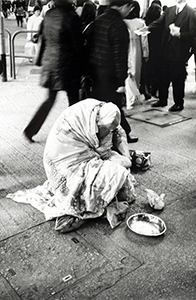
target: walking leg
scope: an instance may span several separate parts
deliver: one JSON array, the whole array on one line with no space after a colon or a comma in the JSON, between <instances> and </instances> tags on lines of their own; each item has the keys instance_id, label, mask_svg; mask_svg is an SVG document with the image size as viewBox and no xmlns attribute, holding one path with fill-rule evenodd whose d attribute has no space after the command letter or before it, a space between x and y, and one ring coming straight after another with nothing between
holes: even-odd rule
<instances>
[{"instance_id":1,"label":"walking leg","mask_svg":"<svg viewBox=\"0 0 196 300\"><path fill-rule=\"evenodd\" d=\"M54 103L57 93L57 91L53 91L49 90L49 96L45 102L41 105L36 113L26 128L25 127L24 133L28 140L32 142L33 142L32 137L36 134L37 134L45 120L49 113Z\"/></svg>"}]
</instances>

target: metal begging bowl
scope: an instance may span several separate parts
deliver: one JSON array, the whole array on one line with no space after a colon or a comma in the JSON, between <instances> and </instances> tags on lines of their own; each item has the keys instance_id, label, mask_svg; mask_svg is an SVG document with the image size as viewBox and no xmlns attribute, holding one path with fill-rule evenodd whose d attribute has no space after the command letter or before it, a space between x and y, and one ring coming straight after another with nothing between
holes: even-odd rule
<instances>
[{"instance_id":1,"label":"metal begging bowl","mask_svg":"<svg viewBox=\"0 0 196 300\"><path fill-rule=\"evenodd\" d=\"M165 233L166 229L167 229L164 221L160 218L154 215L146 213L140 213L130 216L127 220L127 225L129 229L138 234L148 236L159 236Z\"/></svg>"}]
</instances>

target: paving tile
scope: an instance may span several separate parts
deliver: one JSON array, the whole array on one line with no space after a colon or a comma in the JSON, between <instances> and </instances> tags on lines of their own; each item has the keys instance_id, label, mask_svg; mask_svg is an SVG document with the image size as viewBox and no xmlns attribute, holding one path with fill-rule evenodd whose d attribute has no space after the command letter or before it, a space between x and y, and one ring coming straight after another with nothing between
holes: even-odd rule
<instances>
[{"instance_id":1,"label":"paving tile","mask_svg":"<svg viewBox=\"0 0 196 300\"><path fill-rule=\"evenodd\" d=\"M18 295L10 285L7 281L8 280L4 279L0 274L0 299L3 300L21 300L21 299ZM12 274L14 275L14 271Z\"/></svg>"},{"instance_id":2,"label":"paving tile","mask_svg":"<svg viewBox=\"0 0 196 300\"><path fill-rule=\"evenodd\" d=\"M96 232L96 228L91 227L81 230L78 235L77 232L64 235L56 233L53 228L54 222L51 221L23 232L0 243L0 250L1 254L0 258L1 270L2 275L22 299L37 299L48 300L50 296L58 294L59 292L69 296L70 299L88 299L89 295L93 296L106 288L111 286L122 277L141 266L140 262L119 246L114 244L108 250L106 246L109 241L106 236L102 236L101 231ZM126 255L127 265L123 263ZM91 238L95 231L96 233L93 239ZM66 281L67 275L69 280Z\"/></svg>"}]
</instances>

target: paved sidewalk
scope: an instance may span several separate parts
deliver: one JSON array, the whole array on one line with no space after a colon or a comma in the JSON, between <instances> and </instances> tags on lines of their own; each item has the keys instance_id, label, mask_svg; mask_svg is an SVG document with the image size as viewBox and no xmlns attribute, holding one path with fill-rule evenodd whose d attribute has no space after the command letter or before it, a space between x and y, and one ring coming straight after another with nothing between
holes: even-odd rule
<instances>
[{"instance_id":1,"label":"paved sidewalk","mask_svg":"<svg viewBox=\"0 0 196 300\"><path fill-rule=\"evenodd\" d=\"M22 59L17 62L17 73L16 80L8 78L8 82L0 82L0 99L1 103L0 118L1 135L0 140L0 294L0 300L78 300L85 299L101 300L105 299L154 300L195 300L196 290L196 239L196 190L195 186L196 170L195 140L196 128L196 98L194 68L192 62L188 68L189 74L186 85L185 109L179 115L192 118L163 128L159 126L133 119L135 113L142 113L150 108L151 100L135 107L133 111L129 112L129 119L134 135L139 135L139 142L135 144L130 144L130 149L147 151L151 152L153 168L145 172L138 172L134 174L137 181L136 191L138 196L134 204L130 207L127 218L133 213L148 212L160 217L165 221L167 228L165 235L157 238L144 237L131 232L124 221L118 228L112 230L106 220L98 219L90 221L77 231L66 234L59 234L54 231L54 221L45 222L43 215L37 210L26 204L19 204L6 198L7 193L14 192L19 189L32 188L44 182L46 178L43 167L42 160L43 151L47 135L56 118L67 105L66 93L59 93L56 103L46 121L35 139L36 143L30 144L23 138L22 131L40 104L46 97L48 91L39 86L39 68ZM148 205L145 188L151 188L159 194L165 193L166 208L162 211L153 211ZM167 107L160 110L160 116L168 120Z\"/></svg>"}]
</instances>

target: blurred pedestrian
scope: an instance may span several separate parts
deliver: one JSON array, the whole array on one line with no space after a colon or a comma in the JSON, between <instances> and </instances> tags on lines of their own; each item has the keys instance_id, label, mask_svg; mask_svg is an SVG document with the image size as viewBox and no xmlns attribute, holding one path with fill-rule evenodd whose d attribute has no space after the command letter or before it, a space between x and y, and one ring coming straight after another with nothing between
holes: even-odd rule
<instances>
[{"instance_id":1,"label":"blurred pedestrian","mask_svg":"<svg viewBox=\"0 0 196 300\"><path fill-rule=\"evenodd\" d=\"M33 14L34 13L31 17L30 16L27 22L27 30L32 31L39 31L41 23L43 20L41 16L40 17L41 9L39 6L35 6L33 10ZM30 41L34 38L35 34L34 32L28 32L27 35L27 40Z\"/></svg>"},{"instance_id":2,"label":"blurred pedestrian","mask_svg":"<svg viewBox=\"0 0 196 300\"><path fill-rule=\"evenodd\" d=\"M21 0L17 0L15 3L15 14L18 28L19 26L23 27L24 18L26 17L25 5L25 1Z\"/></svg>"},{"instance_id":3,"label":"blurred pedestrian","mask_svg":"<svg viewBox=\"0 0 196 300\"><path fill-rule=\"evenodd\" d=\"M121 112L121 125L126 133L128 142L136 142L139 138L130 136L131 128L125 117L122 107L122 101L125 91L125 80L127 76L128 66L128 57L129 35L127 27L123 20L128 14L131 8L132 0L116 0L111 3L106 11L94 20L87 33L87 38L89 50L88 57L88 63L89 75L91 75L93 80L92 92L92 96L96 99L108 102L110 101L117 105Z\"/></svg>"},{"instance_id":4,"label":"blurred pedestrian","mask_svg":"<svg viewBox=\"0 0 196 300\"><path fill-rule=\"evenodd\" d=\"M138 90L140 89L142 64L144 63L144 60L147 60L149 55L148 42L147 36L143 36L139 35L136 34L135 31L145 26L145 21L141 18L140 17L140 6L138 2L137 1L133 1L131 10L127 17L126 16L125 22L129 30L130 40L129 48L128 63L128 71L130 79L128 80L133 80L132 84L135 84ZM140 93L136 94L138 95L133 95L140 99L141 97ZM144 89L143 93L146 94L146 92Z\"/></svg>"},{"instance_id":5,"label":"blurred pedestrian","mask_svg":"<svg viewBox=\"0 0 196 300\"><path fill-rule=\"evenodd\" d=\"M27 33L27 41L28 41L25 45L25 54L28 56L34 57L36 55L38 39L38 31L40 30L40 26L43 20L41 16L40 15L41 9L39 6L35 6L33 11L33 15L30 17L29 18L27 22L27 30L32 31ZM30 60L31 61L32 61L31 57Z\"/></svg>"},{"instance_id":6,"label":"blurred pedestrian","mask_svg":"<svg viewBox=\"0 0 196 300\"><path fill-rule=\"evenodd\" d=\"M88 24L89 25L93 20L94 22L94 20L96 16L96 6L93 2L89 1L90 2L85 2L83 6L81 16L80 15L82 26L82 30L84 30Z\"/></svg>"},{"instance_id":7,"label":"blurred pedestrian","mask_svg":"<svg viewBox=\"0 0 196 300\"><path fill-rule=\"evenodd\" d=\"M149 94L154 97L158 97L158 93L160 81L160 75L161 59L160 55L161 49L161 43L162 39L163 29L161 26L158 30L152 32L148 35L149 53L149 59L147 63L147 86ZM161 15L161 8L160 4L154 3L152 3L150 7L148 9L146 13L145 22L147 26L151 24L154 21L158 19Z\"/></svg>"},{"instance_id":8,"label":"blurred pedestrian","mask_svg":"<svg viewBox=\"0 0 196 300\"><path fill-rule=\"evenodd\" d=\"M55 0L55 8L48 10L42 23L42 41L45 46L44 47L43 55L41 60L42 64L41 85L49 89L49 94L47 99L40 107L33 118L25 129L24 133L27 139L31 142L33 142L32 138L39 130L44 122L54 103L56 98L57 92L64 89L67 93L70 105L77 102L79 99L78 93L80 85L81 60L82 38L82 34L80 18L74 11L73 2L69 0Z\"/></svg>"}]
</instances>

